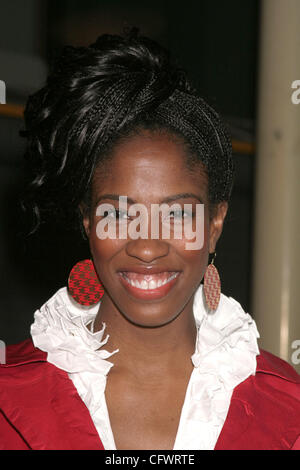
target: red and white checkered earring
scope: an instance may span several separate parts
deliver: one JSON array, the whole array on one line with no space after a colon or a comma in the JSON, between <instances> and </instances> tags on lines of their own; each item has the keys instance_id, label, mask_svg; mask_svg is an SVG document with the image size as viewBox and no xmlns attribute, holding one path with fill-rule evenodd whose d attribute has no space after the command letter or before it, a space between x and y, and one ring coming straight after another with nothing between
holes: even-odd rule
<instances>
[{"instance_id":1,"label":"red and white checkered earring","mask_svg":"<svg viewBox=\"0 0 300 470\"><path fill-rule=\"evenodd\" d=\"M68 289L70 294L76 302L82 305L86 306L90 306L98 303L104 294L104 290L102 285L99 281L97 274L94 267L93 261L87 258L86 260L78 262L72 269L69 276L68 283Z\"/></svg>"},{"instance_id":2,"label":"red and white checkered earring","mask_svg":"<svg viewBox=\"0 0 300 470\"><path fill-rule=\"evenodd\" d=\"M216 310L218 306L220 300L221 292L221 284L219 274L217 269L214 264L214 262L216 255L216 251L213 258L211 262L207 267L206 271L204 275L204 293L207 306L210 310Z\"/></svg>"}]
</instances>

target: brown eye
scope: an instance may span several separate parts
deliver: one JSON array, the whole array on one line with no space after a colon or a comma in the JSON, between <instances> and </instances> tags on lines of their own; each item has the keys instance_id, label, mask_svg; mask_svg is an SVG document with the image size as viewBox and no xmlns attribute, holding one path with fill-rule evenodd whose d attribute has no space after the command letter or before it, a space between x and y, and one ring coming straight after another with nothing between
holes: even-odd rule
<instances>
[{"instance_id":1,"label":"brown eye","mask_svg":"<svg viewBox=\"0 0 300 470\"><path fill-rule=\"evenodd\" d=\"M105 211L104 213L104 217L110 217L108 218L113 219L122 220L127 219L129 218L127 212L118 210L119 209L115 209L113 210Z\"/></svg>"},{"instance_id":2,"label":"brown eye","mask_svg":"<svg viewBox=\"0 0 300 470\"><path fill-rule=\"evenodd\" d=\"M175 219L178 220L178 219L189 218L193 217L193 213L190 212L185 210L181 209L182 210L170 211L169 215Z\"/></svg>"}]
</instances>

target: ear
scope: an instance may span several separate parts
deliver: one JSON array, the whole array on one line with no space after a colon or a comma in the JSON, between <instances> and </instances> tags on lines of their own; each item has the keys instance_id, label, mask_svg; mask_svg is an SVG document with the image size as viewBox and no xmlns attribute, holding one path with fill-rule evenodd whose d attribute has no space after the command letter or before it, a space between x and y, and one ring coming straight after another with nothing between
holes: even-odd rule
<instances>
[{"instance_id":1,"label":"ear","mask_svg":"<svg viewBox=\"0 0 300 470\"><path fill-rule=\"evenodd\" d=\"M215 251L217 242L221 235L223 228L224 221L227 213L228 208L228 204L225 200L217 204L212 220L210 222L210 230L209 249L209 253L213 253Z\"/></svg>"},{"instance_id":2,"label":"ear","mask_svg":"<svg viewBox=\"0 0 300 470\"><path fill-rule=\"evenodd\" d=\"M82 222L84 229L85 232L88 238L89 238L90 232L90 216L88 208L86 204L82 202L79 206L79 208L82 218Z\"/></svg>"}]
</instances>

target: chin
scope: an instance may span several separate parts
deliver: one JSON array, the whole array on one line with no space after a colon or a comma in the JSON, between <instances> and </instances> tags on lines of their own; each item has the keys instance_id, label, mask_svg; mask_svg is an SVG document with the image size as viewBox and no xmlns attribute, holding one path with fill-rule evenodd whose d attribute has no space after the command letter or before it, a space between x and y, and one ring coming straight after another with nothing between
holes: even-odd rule
<instances>
[{"instance_id":1,"label":"chin","mask_svg":"<svg viewBox=\"0 0 300 470\"><path fill-rule=\"evenodd\" d=\"M169 317L163 317L160 315L152 315L146 316L145 314L135 315L131 315L129 316L125 314L123 314L126 319L131 323L137 326L144 328L157 328L162 327L172 322L176 317L176 316L171 318Z\"/></svg>"},{"instance_id":2,"label":"chin","mask_svg":"<svg viewBox=\"0 0 300 470\"><path fill-rule=\"evenodd\" d=\"M150 301L138 301L130 299L119 298L118 307L119 310L126 319L131 323L141 327L150 328L161 327L170 323L175 320L184 308L185 304L184 298L180 303L178 297L177 297L175 302L169 302L163 302L158 300L149 302Z\"/></svg>"}]
</instances>

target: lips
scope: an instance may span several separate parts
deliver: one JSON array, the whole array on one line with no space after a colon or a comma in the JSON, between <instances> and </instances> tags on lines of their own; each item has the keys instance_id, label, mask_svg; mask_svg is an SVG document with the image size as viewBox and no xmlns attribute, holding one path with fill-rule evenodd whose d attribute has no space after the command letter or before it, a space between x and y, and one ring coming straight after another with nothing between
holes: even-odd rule
<instances>
[{"instance_id":1,"label":"lips","mask_svg":"<svg viewBox=\"0 0 300 470\"><path fill-rule=\"evenodd\" d=\"M134 272L126 272L122 273L123 277L133 286L144 290L156 289L164 285L169 282L177 276L179 272L165 272L154 274L146 274L146 275Z\"/></svg>"},{"instance_id":2,"label":"lips","mask_svg":"<svg viewBox=\"0 0 300 470\"><path fill-rule=\"evenodd\" d=\"M143 272L129 271L121 271L118 273L121 282L126 289L133 295L138 298L147 299L153 299L165 296L172 288L177 281L180 274L180 271L167 271L153 272L149 273L150 270L143 268L138 270Z\"/></svg>"}]
</instances>

